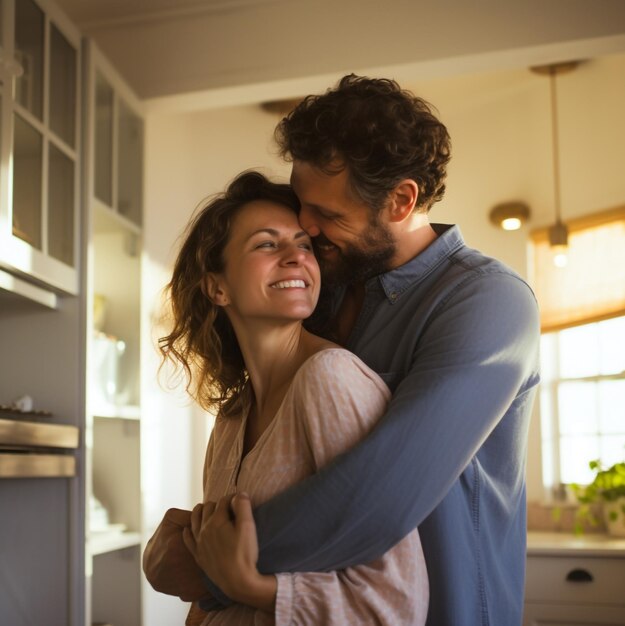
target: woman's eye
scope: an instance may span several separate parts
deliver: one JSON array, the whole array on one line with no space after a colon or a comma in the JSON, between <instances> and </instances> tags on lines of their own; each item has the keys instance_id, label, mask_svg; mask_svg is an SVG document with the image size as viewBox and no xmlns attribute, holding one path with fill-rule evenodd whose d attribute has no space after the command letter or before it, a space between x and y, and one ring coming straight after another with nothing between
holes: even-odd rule
<instances>
[{"instance_id":1,"label":"woman's eye","mask_svg":"<svg viewBox=\"0 0 625 626\"><path fill-rule=\"evenodd\" d=\"M303 243L299 245L301 246L300 247L309 251L312 251L313 248L311 243Z\"/></svg>"},{"instance_id":2,"label":"woman's eye","mask_svg":"<svg viewBox=\"0 0 625 626\"><path fill-rule=\"evenodd\" d=\"M275 242L271 241L264 241L256 245L256 248L272 248L276 246Z\"/></svg>"}]
</instances>

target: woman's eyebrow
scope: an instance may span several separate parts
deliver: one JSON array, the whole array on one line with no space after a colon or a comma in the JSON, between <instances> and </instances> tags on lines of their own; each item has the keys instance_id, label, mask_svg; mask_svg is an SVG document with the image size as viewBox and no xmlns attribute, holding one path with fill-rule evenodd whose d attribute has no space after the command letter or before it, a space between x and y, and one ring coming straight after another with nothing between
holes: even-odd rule
<instances>
[{"instance_id":1,"label":"woman's eyebrow","mask_svg":"<svg viewBox=\"0 0 625 626\"><path fill-rule=\"evenodd\" d=\"M259 234L268 234L277 238L281 234L278 230L271 228L263 228L255 231L250 234L247 238L248 240L255 236ZM293 237L295 239L308 236L306 232L302 230L295 233Z\"/></svg>"}]
</instances>

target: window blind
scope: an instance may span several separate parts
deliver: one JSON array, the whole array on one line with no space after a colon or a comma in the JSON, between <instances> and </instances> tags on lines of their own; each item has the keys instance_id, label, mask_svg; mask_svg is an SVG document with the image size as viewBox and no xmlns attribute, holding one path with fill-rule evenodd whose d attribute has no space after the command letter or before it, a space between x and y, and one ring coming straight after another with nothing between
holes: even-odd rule
<instances>
[{"instance_id":1,"label":"window blind","mask_svg":"<svg viewBox=\"0 0 625 626\"><path fill-rule=\"evenodd\" d=\"M530 275L540 308L542 333L625 314L625 206L623 206L568 222L569 233L568 260L566 267L556 267L553 262L553 253L548 240L548 229L535 230L531 235L532 249Z\"/></svg>"}]
</instances>

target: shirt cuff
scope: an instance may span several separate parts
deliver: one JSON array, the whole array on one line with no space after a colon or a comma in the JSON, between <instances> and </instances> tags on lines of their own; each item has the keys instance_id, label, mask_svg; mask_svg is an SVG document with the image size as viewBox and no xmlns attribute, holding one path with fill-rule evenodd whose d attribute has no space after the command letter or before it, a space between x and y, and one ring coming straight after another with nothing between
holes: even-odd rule
<instances>
[{"instance_id":1,"label":"shirt cuff","mask_svg":"<svg viewBox=\"0 0 625 626\"><path fill-rule=\"evenodd\" d=\"M203 581L210 592L212 597L205 599L201 599L198 603L201 609L208 612L217 610L221 610L232 605L233 601L221 591L221 589L214 584L206 575L202 575Z\"/></svg>"},{"instance_id":2,"label":"shirt cuff","mask_svg":"<svg viewBox=\"0 0 625 626\"><path fill-rule=\"evenodd\" d=\"M288 626L292 624L293 614L293 575L286 573L280 573L275 575L277 580L277 590L275 608L275 626Z\"/></svg>"}]
</instances>

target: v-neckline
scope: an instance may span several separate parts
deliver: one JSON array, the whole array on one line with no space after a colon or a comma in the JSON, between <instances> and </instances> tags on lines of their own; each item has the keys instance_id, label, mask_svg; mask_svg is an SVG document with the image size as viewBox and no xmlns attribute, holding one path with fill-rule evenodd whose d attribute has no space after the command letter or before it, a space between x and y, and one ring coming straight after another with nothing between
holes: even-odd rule
<instances>
[{"instance_id":1,"label":"v-neckline","mask_svg":"<svg viewBox=\"0 0 625 626\"><path fill-rule=\"evenodd\" d=\"M244 455L245 433L249 417L251 407L241 421L241 424L237 436L236 452L238 457L237 462L237 468L235 474L234 482L235 488L238 484L239 478L244 463L262 446L264 442L269 436L279 418L287 398L291 391L297 372L296 372L283 397L272 419L260 435L252 447Z\"/></svg>"},{"instance_id":2,"label":"v-neckline","mask_svg":"<svg viewBox=\"0 0 625 626\"><path fill-rule=\"evenodd\" d=\"M237 436L236 455L237 453L237 468L235 472L234 484L235 488L237 487L243 464L254 454L258 451L270 435L279 419L287 399L291 393L295 382L300 373L311 360L321 353L330 350L346 350L340 346L323 348L309 356L300 366L293 377L272 419L265 429L254 444L246 454L243 453L245 438L245 431L248 421L251 408L242 419L241 423Z\"/></svg>"}]
</instances>

